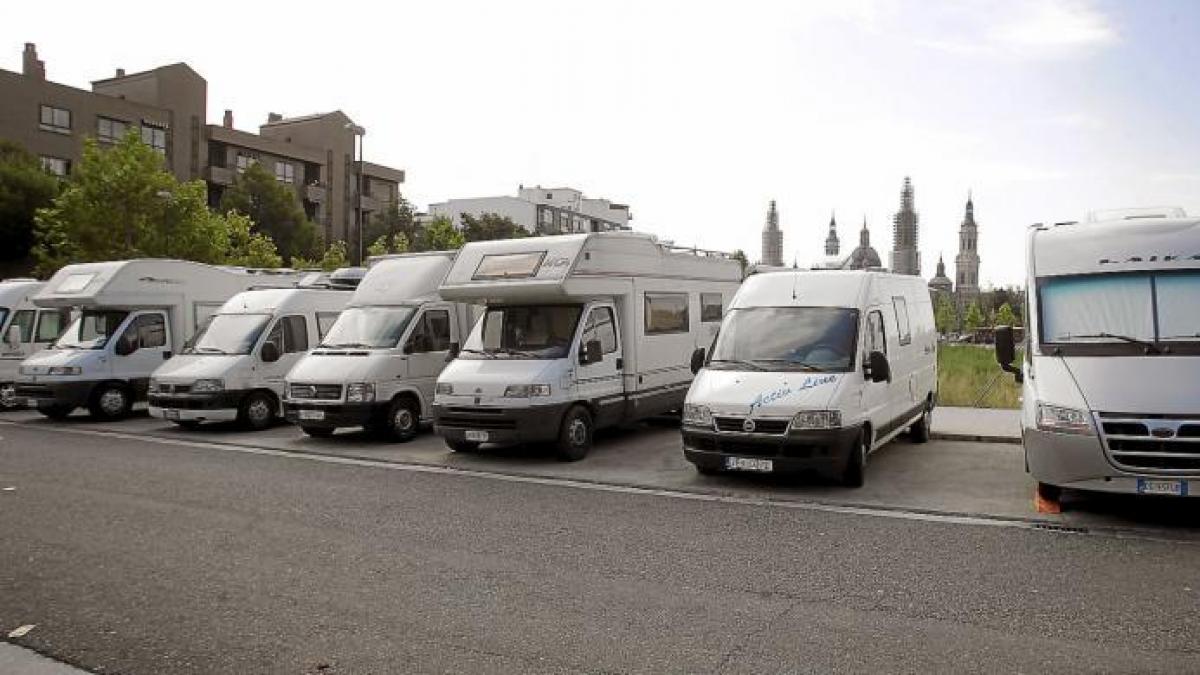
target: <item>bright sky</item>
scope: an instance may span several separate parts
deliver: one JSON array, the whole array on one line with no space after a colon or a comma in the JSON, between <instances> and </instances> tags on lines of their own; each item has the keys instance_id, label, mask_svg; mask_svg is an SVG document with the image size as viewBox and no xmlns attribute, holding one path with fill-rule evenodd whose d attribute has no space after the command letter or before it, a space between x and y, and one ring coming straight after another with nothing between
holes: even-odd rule
<instances>
[{"instance_id":1,"label":"bright sky","mask_svg":"<svg viewBox=\"0 0 1200 675\"><path fill-rule=\"evenodd\" d=\"M1090 209L1176 204L1200 215L1200 2L1004 0L946 2L886 0L693 2L488 0L362 4L317 2L262 3L209 1L177 8L160 2L59 2L51 15L41 3L14 3L0 23L0 68L19 71L22 43L36 41L51 80L82 87L122 66L131 72L184 60L209 81L209 123L232 107L237 127L254 131L271 111L295 115L341 108L366 128L366 159L407 169L406 196L420 207L449 198L515 194L518 183L578 187L593 196L631 204L636 228L688 245L728 250L742 248L757 259L768 199L778 199L787 255L804 265L820 257L831 209L837 212L843 244L854 244L864 214L885 263L902 179L913 176L925 277L932 276L939 252L952 263L967 190L974 190L985 286L1021 283L1024 228L1032 222L1082 219Z\"/></svg>"}]
</instances>

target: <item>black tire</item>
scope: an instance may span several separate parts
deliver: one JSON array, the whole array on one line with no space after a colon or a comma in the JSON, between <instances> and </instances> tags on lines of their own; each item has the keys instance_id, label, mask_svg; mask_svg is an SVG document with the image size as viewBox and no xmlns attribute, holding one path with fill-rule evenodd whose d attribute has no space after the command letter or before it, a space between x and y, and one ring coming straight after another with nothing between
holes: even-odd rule
<instances>
[{"instance_id":1,"label":"black tire","mask_svg":"<svg viewBox=\"0 0 1200 675\"><path fill-rule=\"evenodd\" d=\"M16 388L15 383L10 382L0 383L0 410L13 410L21 407L21 401L16 395Z\"/></svg>"},{"instance_id":2,"label":"black tire","mask_svg":"<svg viewBox=\"0 0 1200 675\"><path fill-rule=\"evenodd\" d=\"M921 416L918 421L911 425L909 432L910 440L914 443L927 443L930 439L931 434L932 408L927 404L922 411Z\"/></svg>"},{"instance_id":3,"label":"black tire","mask_svg":"<svg viewBox=\"0 0 1200 675\"><path fill-rule=\"evenodd\" d=\"M244 397L239 407L238 422L247 429L257 431L268 429L276 423L278 416L278 404L273 396L265 392L255 391Z\"/></svg>"},{"instance_id":4,"label":"black tire","mask_svg":"<svg viewBox=\"0 0 1200 675\"><path fill-rule=\"evenodd\" d=\"M583 405L574 405L566 414L563 419L555 448L557 460L568 462L580 461L587 455L591 448L594 429L592 417L589 411Z\"/></svg>"},{"instance_id":5,"label":"black tire","mask_svg":"<svg viewBox=\"0 0 1200 675\"><path fill-rule=\"evenodd\" d=\"M419 431L420 415L420 409L418 403L410 397L404 396L394 400L389 407L385 418L379 421L375 429L381 436L387 440L404 443L413 440Z\"/></svg>"},{"instance_id":6,"label":"black tire","mask_svg":"<svg viewBox=\"0 0 1200 675\"><path fill-rule=\"evenodd\" d=\"M334 433L336 429L329 427L323 427L305 426L301 425L300 429L307 435L314 438L330 438Z\"/></svg>"},{"instance_id":7,"label":"black tire","mask_svg":"<svg viewBox=\"0 0 1200 675\"><path fill-rule=\"evenodd\" d=\"M201 426L201 422L194 420L173 420L173 423L182 429L192 431L197 429Z\"/></svg>"},{"instance_id":8,"label":"black tire","mask_svg":"<svg viewBox=\"0 0 1200 675\"><path fill-rule=\"evenodd\" d=\"M448 439L444 439L448 448L454 452L459 453L473 453L478 451L481 443L469 441L460 441Z\"/></svg>"},{"instance_id":9,"label":"black tire","mask_svg":"<svg viewBox=\"0 0 1200 675\"><path fill-rule=\"evenodd\" d=\"M93 392L89 405L89 411L92 417L101 421L115 421L127 417L132 407L132 397L129 389L119 384L111 383L101 385Z\"/></svg>"},{"instance_id":10,"label":"black tire","mask_svg":"<svg viewBox=\"0 0 1200 675\"><path fill-rule=\"evenodd\" d=\"M74 410L75 407L63 405L48 404L46 405L38 405L36 409L41 414L50 419L58 421L64 420L69 417Z\"/></svg>"},{"instance_id":11,"label":"black tire","mask_svg":"<svg viewBox=\"0 0 1200 675\"><path fill-rule=\"evenodd\" d=\"M842 486L853 488L863 487L865 480L865 468L870 445L870 433L864 428L860 433L856 445L851 449L847 464L841 478Z\"/></svg>"}]
</instances>

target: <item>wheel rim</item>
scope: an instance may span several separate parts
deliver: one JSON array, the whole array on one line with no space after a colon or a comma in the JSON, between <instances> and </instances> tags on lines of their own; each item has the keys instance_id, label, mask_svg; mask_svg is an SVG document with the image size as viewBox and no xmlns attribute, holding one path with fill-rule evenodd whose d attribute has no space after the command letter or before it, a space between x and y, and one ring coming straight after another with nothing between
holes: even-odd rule
<instances>
[{"instance_id":1,"label":"wheel rim","mask_svg":"<svg viewBox=\"0 0 1200 675\"><path fill-rule=\"evenodd\" d=\"M405 407L399 407L396 411L393 417L393 425L397 432L410 432L414 425L414 417L411 410Z\"/></svg>"},{"instance_id":2,"label":"wheel rim","mask_svg":"<svg viewBox=\"0 0 1200 675\"><path fill-rule=\"evenodd\" d=\"M572 444L578 446L582 446L586 444L587 438L587 426L582 419L576 418L571 421L568 431L568 436Z\"/></svg>"},{"instance_id":3,"label":"wheel rim","mask_svg":"<svg viewBox=\"0 0 1200 675\"><path fill-rule=\"evenodd\" d=\"M251 401L247 409L247 414L251 421L256 424L261 424L269 421L272 415L271 405L263 397L258 397Z\"/></svg>"},{"instance_id":4,"label":"wheel rim","mask_svg":"<svg viewBox=\"0 0 1200 675\"><path fill-rule=\"evenodd\" d=\"M108 415L116 415L122 413L125 407L125 396L123 392L117 389L109 389L102 393L99 401L101 410Z\"/></svg>"},{"instance_id":5,"label":"wheel rim","mask_svg":"<svg viewBox=\"0 0 1200 675\"><path fill-rule=\"evenodd\" d=\"M5 383L7 384L0 385L0 407L10 408L16 405L17 401L15 385Z\"/></svg>"}]
</instances>

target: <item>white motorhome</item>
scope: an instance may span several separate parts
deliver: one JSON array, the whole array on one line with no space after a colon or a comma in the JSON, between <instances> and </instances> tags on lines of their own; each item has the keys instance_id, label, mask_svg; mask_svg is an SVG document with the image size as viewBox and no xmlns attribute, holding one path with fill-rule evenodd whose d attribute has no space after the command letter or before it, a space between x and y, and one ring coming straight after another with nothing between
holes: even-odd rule
<instances>
[{"instance_id":1,"label":"white motorhome","mask_svg":"<svg viewBox=\"0 0 1200 675\"><path fill-rule=\"evenodd\" d=\"M1023 364L1017 366L1011 328L996 329L997 360L1023 383L1021 421L1026 466L1044 498L1055 499L1062 488L1110 492L1188 496L1200 495L1200 219L1186 217L1180 209L1131 211L1113 218L1030 227L1027 237L1027 326Z\"/></svg>"},{"instance_id":2,"label":"white motorhome","mask_svg":"<svg viewBox=\"0 0 1200 675\"><path fill-rule=\"evenodd\" d=\"M16 394L16 381L21 361L40 350L55 340L69 321L70 315L69 310L57 309L38 309L32 302L32 298L42 288L43 283L33 279L8 279L0 282L0 409L13 409L23 402Z\"/></svg>"},{"instance_id":3,"label":"white motorhome","mask_svg":"<svg viewBox=\"0 0 1200 675\"><path fill-rule=\"evenodd\" d=\"M775 272L755 275L746 280L732 302L710 354L687 395L682 428L685 457L703 474L725 471L774 472L813 471L840 479L847 486L861 486L867 455L907 429L918 443L927 441L937 388L936 333L930 296L925 281L918 277L871 271L822 270Z\"/></svg>"},{"instance_id":4,"label":"white motorhome","mask_svg":"<svg viewBox=\"0 0 1200 675\"><path fill-rule=\"evenodd\" d=\"M593 430L679 409L693 376L688 364L696 351L709 345L726 306L741 280L740 263L722 254L669 247L647 234L614 232L467 243L440 289L443 298L487 305L483 317L438 381L434 427L454 451L472 451L482 443L522 443L555 442L560 459L577 461L589 452Z\"/></svg>"},{"instance_id":5,"label":"white motorhome","mask_svg":"<svg viewBox=\"0 0 1200 675\"><path fill-rule=\"evenodd\" d=\"M224 304L188 343L181 352L154 370L149 385L150 414L186 427L197 427L201 422L237 421L254 430L269 428L281 416L285 376L296 362L322 339L329 331L351 296L349 288L300 287L287 289L256 289L239 293Z\"/></svg>"},{"instance_id":6,"label":"white motorhome","mask_svg":"<svg viewBox=\"0 0 1200 675\"><path fill-rule=\"evenodd\" d=\"M186 340L233 295L256 285L292 285L297 275L214 266L178 260L145 259L68 265L59 270L32 299L39 308L80 310L78 315L52 345L22 362L17 381L17 396L33 400L39 411L50 418L63 418L79 407L85 407L97 418L114 419L126 416L134 402L144 400L151 372L181 350Z\"/></svg>"},{"instance_id":7,"label":"white motorhome","mask_svg":"<svg viewBox=\"0 0 1200 675\"><path fill-rule=\"evenodd\" d=\"M453 354L474 317L467 305L442 301L437 292L438 286L451 266L456 253L445 251L376 257L346 307L320 344L293 367L286 378L285 416L310 436L325 437L342 427L363 427L395 440L408 441L416 435L421 420L429 418L435 380Z\"/></svg>"}]
</instances>

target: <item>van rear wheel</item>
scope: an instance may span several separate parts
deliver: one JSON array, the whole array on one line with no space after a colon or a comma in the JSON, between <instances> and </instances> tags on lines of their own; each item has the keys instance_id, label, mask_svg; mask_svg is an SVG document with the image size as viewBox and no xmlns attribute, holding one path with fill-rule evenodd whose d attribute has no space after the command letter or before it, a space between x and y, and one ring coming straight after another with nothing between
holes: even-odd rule
<instances>
[{"instance_id":1,"label":"van rear wheel","mask_svg":"<svg viewBox=\"0 0 1200 675\"><path fill-rule=\"evenodd\" d=\"M592 444L593 430L593 421L590 413L583 405L576 405L570 409L564 417L556 445L556 456L561 461L577 461L583 459L589 452Z\"/></svg>"},{"instance_id":2,"label":"van rear wheel","mask_svg":"<svg viewBox=\"0 0 1200 675\"><path fill-rule=\"evenodd\" d=\"M909 430L910 440L914 443L927 443L930 439L931 433L932 411L930 406L926 404L918 421L913 423Z\"/></svg>"}]
</instances>

